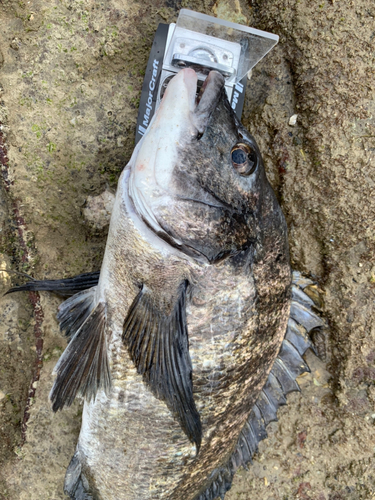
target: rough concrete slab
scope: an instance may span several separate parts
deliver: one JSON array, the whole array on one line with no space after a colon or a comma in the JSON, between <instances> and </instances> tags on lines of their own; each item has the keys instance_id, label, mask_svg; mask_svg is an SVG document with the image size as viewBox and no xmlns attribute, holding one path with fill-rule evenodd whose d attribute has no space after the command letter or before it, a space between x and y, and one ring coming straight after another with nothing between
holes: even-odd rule
<instances>
[{"instance_id":1,"label":"rough concrete slab","mask_svg":"<svg viewBox=\"0 0 375 500\"><path fill-rule=\"evenodd\" d=\"M228 499L368 500L375 496L375 408L375 320L374 199L375 173L374 4L369 0L338 1L276 0L244 2L219 0L215 2L185 1L180 5L280 34L280 43L254 71L247 92L243 121L259 142L271 180L288 220L293 267L314 277L323 293L323 311L329 322L329 337L321 344L329 365L309 356L312 372L301 380L302 393L292 395L280 414L279 422L272 424L251 469L238 473ZM87 198L113 187L133 148L136 115L145 66L157 23L174 21L176 15L173 5L160 2L32 0L23 2L3 1L0 6L0 120L3 126L0 153L5 186L1 198L1 268L18 270L42 279L67 276L99 268L106 234L86 222L83 212ZM0 499L63 500L63 478L80 428L80 403L53 416L48 401L53 366L65 345L54 319L58 298L17 296L1 298L0 357L1 472ZM1 272L2 291L9 287L10 277ZM288 125L292 115L298 115L295 126Z\"/></svg>"}]
</instances>

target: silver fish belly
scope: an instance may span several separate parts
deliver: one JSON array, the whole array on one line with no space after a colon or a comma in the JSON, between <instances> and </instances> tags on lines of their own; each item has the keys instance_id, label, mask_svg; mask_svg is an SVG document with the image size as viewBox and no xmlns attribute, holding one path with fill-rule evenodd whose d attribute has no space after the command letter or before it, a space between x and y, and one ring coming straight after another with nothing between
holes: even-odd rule
<instances>
[{"instance_id":1,"label":"silver fish belly","mask_svg":"<svg viewBox=\"0 0 375 500\"><path fill-rule=\"evenodd\" d=\"M62 329L72 338L55 369L57 376L51 395L54 411L72 403L77 393L85 397L81 431L76 452L66 474L65 489L72 499L119 500L210 500L225 495L236 467L249 461L265 427L255 420L262 411L262 422L268 423L297 374L307 369L300 355L310 346L297 327L293 330L289 317L292 300L292 284L285 219L265 175L261 156L254 139L237 120L226 98L223 77L214 71L210 73L197 101L195 71L189 69L180 71L169 85L159 109L120 178L98 285L74 295L61 305L58 315ZM271 369L280 374L280 385L276 385ZM312 314L311 324L320 322ZM283 340L288 329L289 340Z\"/></svg>"}]
</instances>

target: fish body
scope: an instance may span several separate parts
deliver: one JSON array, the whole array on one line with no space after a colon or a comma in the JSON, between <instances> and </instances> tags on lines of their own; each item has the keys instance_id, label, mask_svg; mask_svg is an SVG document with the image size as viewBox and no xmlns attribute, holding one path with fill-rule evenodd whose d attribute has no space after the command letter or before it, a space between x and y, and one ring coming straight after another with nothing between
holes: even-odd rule
<instances>
[{"instance_id":1,"label":"fish body","mask_svg":"<svg viewBox=\"0 0 375 500\"><path fill-rule=\"evenodd\" d=\"M55 369L57 377L50 396L55 411L71 403L78 393L85 398L81 430L76 452L67 471L65 489L72 499L119 500L212 500L218 496L224 497L236 468L250 460L259 440L265 436L264 426L276 416L277 407L285 401L283 394L295 388L295 376L308 369L300 356L311 345L301 330L304 320L290 320L292 283L285 218L265 175L262 159L254 139L237 120L225 94L223 77L217 71L209 74L197 102L196 97L197 76L192 69L184 69L169 84L161 104L144 137L136 147L129 163L120 176L99 283L71 297L61 305L58 315L61 327L71 339ZM288 330L290 342L283 339Z\"/></svg>"},{"instance_id":2,"label":"fish body","mask_svg":"<svg viewBox=\"0 0 375 500\"><path fill-rule=\"evenodd\" d=\"M206 487L210 473L228 461L251 409L268 376L283 339L289 314L291 281L285 220L265 175L260 154L254 140L237 122L226 98L221 75L211 74L198 107L208 94L201 113L196 112L195 98L197 78L193 69L179 72L168 88L163 101L149 129L120 178L110 226L104 260L94 301L103 304L106 310L106 348L110 365L111 389L108 395L101 390L93 401L85 403L77 453L87 490L95 498L106 500L193 499ZM191 368L184 376L192 377L193 399L199 422L181 422L171 404L158 398L137 368L123 339L124 323L136 298L141 293L147 294L153 313L143 306L141 318L150 314L150 323L161 315L170 317L183 292ZM240 175L232 165L231 150L239 143L247 143L256 156L257 168L249 175ZM161 341L159 356L168 361L171 347ZM153 335L166 335L160 330Z\"/></svg>"}]
</instances>

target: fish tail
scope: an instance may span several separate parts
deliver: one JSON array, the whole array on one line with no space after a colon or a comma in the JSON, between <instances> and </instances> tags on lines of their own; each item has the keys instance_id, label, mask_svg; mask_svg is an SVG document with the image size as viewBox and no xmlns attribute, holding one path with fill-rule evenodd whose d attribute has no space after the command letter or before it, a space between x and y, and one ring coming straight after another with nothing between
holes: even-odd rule
<instances>
[{"instance_id":1,"label":"fish tail","mask_svg":"<svg viewBox=\"0 0 375 500\"><path fill-rule=\"evenodd\" d=\"M71 500L94 500L93 496L91 496L85 486L86 481L82 474L82 469L78 451L77 450L72 458L67 470L65 478L64 487L64 492L70 496Z\"/></svg>"},{"instance_id":2,"label":"fish tail","mask_svg":"<svg viewBox=\"0 0 375 500\"><path fill-rule=\"evenodd\" d=\"M226 492L230 489L235 472L241 466L245 467L252 462L252 457L258 449L259 442L267 437L266 426L272 421L277 421L277 411L279 407L286 404L286 397L288 393L300 390L296 378L303 373L311 371L302 357L309 348L316 352L315 347L310 337L314 330L325 326L325 321L313 310L317 308L316 303L309 296L307 287L314 286L312 281L303 277L298 273L294 271L292 286L292 304L286 334L280 350L266 382L241 432L234 452L225 466L220 468L211 475L213 479L208 487L193 500L213 500L217 498L224 500Z\"/></svg>"}]
</instances>

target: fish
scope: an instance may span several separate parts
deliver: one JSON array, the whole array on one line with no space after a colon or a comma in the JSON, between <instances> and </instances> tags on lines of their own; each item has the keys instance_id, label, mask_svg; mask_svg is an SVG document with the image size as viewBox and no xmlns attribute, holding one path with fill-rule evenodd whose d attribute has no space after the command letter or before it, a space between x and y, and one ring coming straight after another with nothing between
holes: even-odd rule
<instances>
[{"instance_id":1,"label":"fish","mask_svg":"<svg viewBox=\"0 0 375 500\"><path fill-rule=\"evenodd\" d=\"M161 103L145 133L120 176L101 271L63 280L32 281L9 291L32 290L50 290L68 298L60 305L57 316L68 343L54 370L56 376L50 395L53 411L61 410L79 397L84 399L81 429L75 453L66 472L64 491L74 500L211 500L225 497L237 469L250 463L260 441L267 436L266 425L277 418L277 409L284 404L288 393L299 389L296 378L309 369L302 355L313 346L308 333L324 324L305 290L312 282L290 269L287 225L278 201L267 179L260 150L254 138L239 121L229 104L222 74L211 70L197 94L197 75L193 69L187 68L178 72L168 85Z\"/></svg>"}]
</instances>

